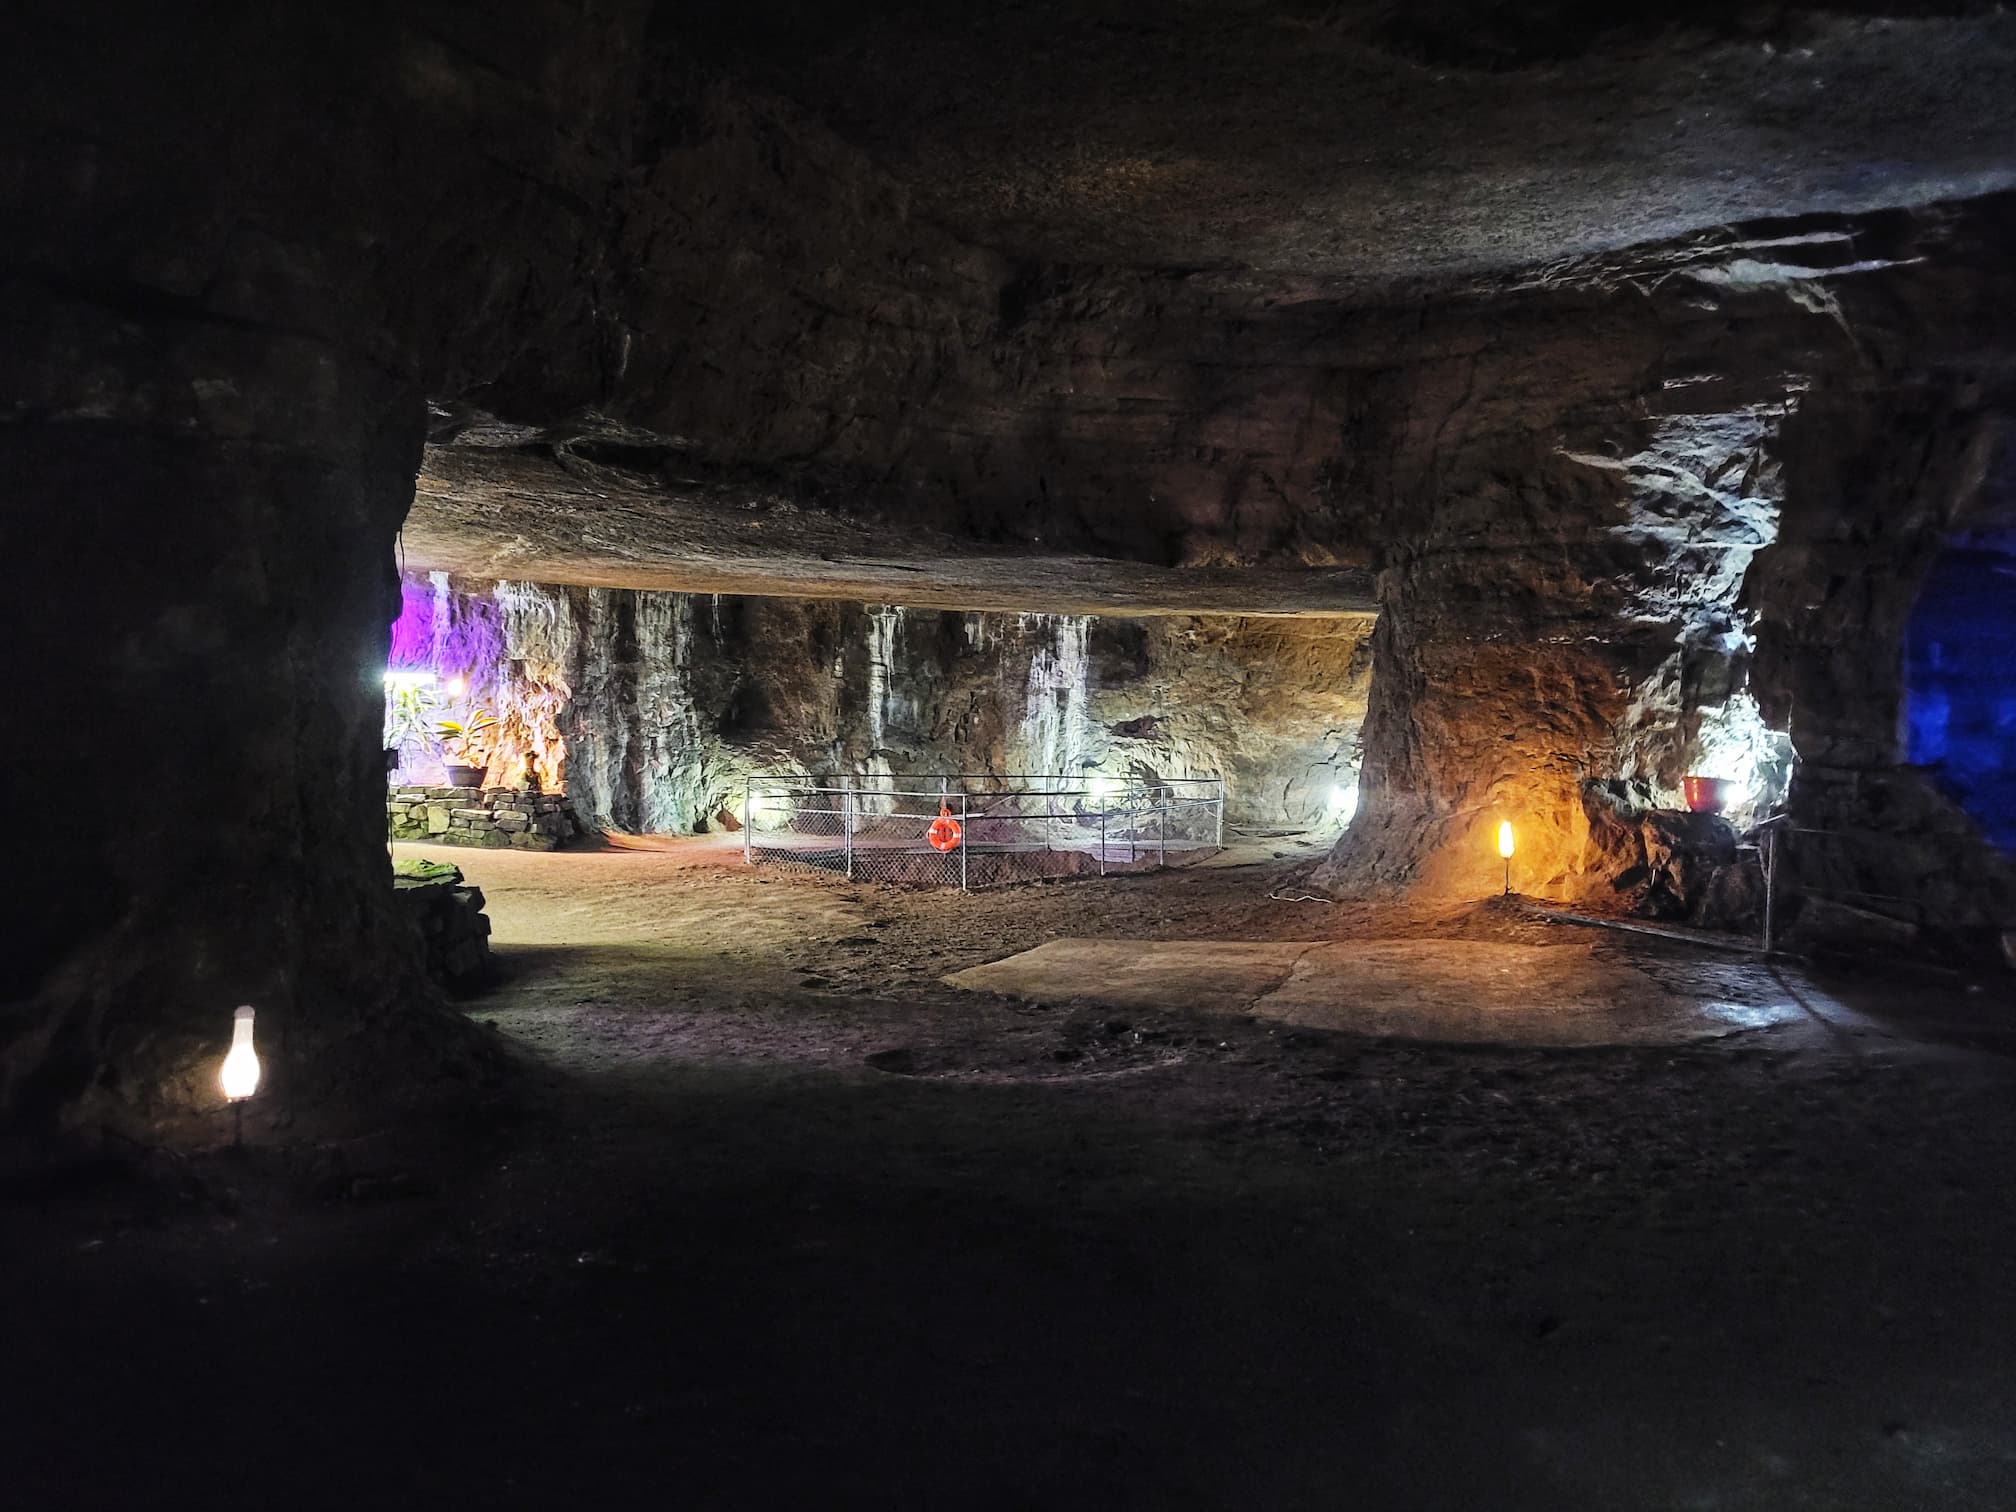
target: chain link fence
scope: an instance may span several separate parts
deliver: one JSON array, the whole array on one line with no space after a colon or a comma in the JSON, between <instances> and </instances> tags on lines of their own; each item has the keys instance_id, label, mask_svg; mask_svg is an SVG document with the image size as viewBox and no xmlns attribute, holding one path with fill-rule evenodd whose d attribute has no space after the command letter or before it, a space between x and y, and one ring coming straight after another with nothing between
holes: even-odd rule
<instances>
[{"instance_id":1,"label":"chain link fence","mask_svg":"<svg viewBox=\"0 0 2016 1512\"><path fill-rule=\"evenodd\" d=\"M744 799L744 858L755 864L783 864L841 873L851 878L909 886L973 889L1048 878L1142 871L1199 860L1222 849L1224 793L1220 778L1190 778L1145 782L1050 775L965 775L849 785L797 777L753 781Z\"/></svg>"}]
</instances>

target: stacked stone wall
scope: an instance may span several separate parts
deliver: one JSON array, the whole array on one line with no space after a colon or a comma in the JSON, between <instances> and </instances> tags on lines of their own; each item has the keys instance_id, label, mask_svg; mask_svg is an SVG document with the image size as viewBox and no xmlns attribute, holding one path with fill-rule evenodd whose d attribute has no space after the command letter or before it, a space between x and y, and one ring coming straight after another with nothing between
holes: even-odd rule
<instances>
[{"instance_id":1,"label":"stacked stone wall","mask_svg":"<svg viewBox=\"0 0 2016 1512\"><path fill-rule=\"evenodd\" d=\"M549 851L584 840L590 833L564 795L527 793L516 790L444 786L400 786L387 795L388 831L393 839L475 847Z\"/></svg>"},{"instance_id":2,"label":"stacked stone wall","mask_svg":"<svg viewBox=\"0 0 2016 1512\"><path fill-rule=\"evenodd\" d=\"M484 896L480 889L466 884L460 869L433 863L418 863L413 870L394 873L394 903L421 939L428 976L451 992L473 991L487 980L491 964L488 942L491 926L484 909Z\"/></svg>"}]
</instances>

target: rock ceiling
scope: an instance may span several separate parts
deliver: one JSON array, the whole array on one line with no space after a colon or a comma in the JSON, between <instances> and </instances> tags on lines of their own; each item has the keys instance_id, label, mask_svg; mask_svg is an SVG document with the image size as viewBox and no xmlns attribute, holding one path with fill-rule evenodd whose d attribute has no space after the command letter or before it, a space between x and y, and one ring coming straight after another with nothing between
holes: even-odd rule
<instances>
[{"instance_id":1,"label":"rock ceiling","mask_svg":"<svg viewBox=\"0 0 2016 1512\"><path fill-rule=\"evenodd\" d=\"M430 450L408 526L406 551L412 564L469 577L694 592L765 595L958 609L1154 615L1186 613L1348 614L1375 610L1371 574L1360 568L1249 567L1185 569L1084 555L988 549L938 533L892 530L875 522L804 509L785 496L755 487L667 483L555 451L543 454L459 445Z\"/></svg>"},{"instance_id":2,"label":"rock ceiling","mask_svg":"<svg viewBox=\"0 0 2016 1512\"><path fill-rule=\"evenodd\" d=\"M716 22L711 41L729 65L815 114L910 189L920 210L973 240L1030 258L1240 271L1271 279L1373 280L1500 270L1674 237L1701 227L1809 211L1857 212L1968 196L2012 183L2016 123L2016 19L1991 6L1891 4L1771 5L1475 0L1200 0L1144 6L1136 0L1074 0L982 7L946 0L869 7L753 1Z\"/></svg>"},{"instance_id":3,"label":"rock ceiling","mask_svg":"<svg viewBox=\"0 0 2016 1512\"><path fill-rule=\"evenodd\" d=\"M979 8L937 0L859 6L748 0L655 9L627 43L634 97L608 182L569 189L566 214L608 244L574 260L590 287L565 337L572 392L527 366L446 387L406 540L411 565L569 582L836 597L962 607L1319 613L1367 610L1384 538L1376 517L1445 482L1441 454L1466 432L1539 433L1577 405L1628 425L1704 379L1680 355L1739 323L1829 315L1844 277L1933 258L1952 207L2016 185L2016 19L1986 5L1640 5L1202 0L1153 6L1098 0ZM471 79L523 64L506 34L462 28L434 61ZM1720 356L1710 383L1767 388L1778 356L1768 338ZM531 425L514 445L456 418L468 405ZM543 445L556 420L604 448Z\"/></svg>"}]
</instances>

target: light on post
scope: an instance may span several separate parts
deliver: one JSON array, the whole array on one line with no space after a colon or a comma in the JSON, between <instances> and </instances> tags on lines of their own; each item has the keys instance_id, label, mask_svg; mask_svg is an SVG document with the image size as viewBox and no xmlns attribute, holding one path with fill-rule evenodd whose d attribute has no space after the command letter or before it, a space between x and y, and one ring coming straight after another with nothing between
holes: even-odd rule
<instances>
[{"instance_id":1,"label":"light on post","mask_svg":"<svg viewBox=\"0 0 2016 1512\"><path fill-rule=\"evenodd\" d=\"M242 1104L256 1093L261 1075L261 1066L254 1047L254 1028L255 1010L249 1006L239 1006L234 1015L232 1043L221 1067L220 1082L223 1093L232 1106L234 1114L234 1144L242 1142Z\"/></svg>"},{"instance_id":2,"label":"light on post","mask_svg":"<svg viewBox=\"0 0 2016 1512\"><path fill-rule=\"evenodd\" d=\"M1509 820L1504 820L1499 824L1497 842L1498 852L1504 861L1504 895L1510 897L1510 863L1515 851L1515 840L1513 826Z\"/></svg>"},{"instance_id":3,"label":"light on post","mask_svg":"<svg viewBox=\"0 0 2016 1512\"><path fill-rule=\"evenodd\" d=\"M235 1103L247 1099L256 1093L262 1069L254 1047L254 1030L255 1010L249 1006L241 1006L235 1011L232 1043L221 1069L220 1081L225 1097Z\"/></svg>"}]
</instances>

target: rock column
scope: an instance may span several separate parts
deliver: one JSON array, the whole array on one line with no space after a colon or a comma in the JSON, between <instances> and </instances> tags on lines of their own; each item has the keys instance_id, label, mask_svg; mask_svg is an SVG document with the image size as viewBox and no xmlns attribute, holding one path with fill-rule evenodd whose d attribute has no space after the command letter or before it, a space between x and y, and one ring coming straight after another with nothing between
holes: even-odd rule
<instances>
[{"instance_id":1,"label":"rock column","mask_svg":"<svg viewBox=\"0 0 2016 1512\"><path fill-rule=\"evenodd\" d=\"M5 966L9 1012L0 1046L0 1113L40 1119L59 1108L175 1109L215 1101L214 1073L235 1005L255 1004L270 1093L312 1096L343 1081L359 1028L423 997L414 942L393 916L384 839L381 671L397 599L392 550L421 450L423 405L376 369L318 342L198 318L140 321L18 288L0 302L16 363L47 360L41 407L0 418L0 491L7 498L9 575L5 641L15 695L12 790L117 796L42 819L47 851L15 859L22 887Z\"/></svg>"}]
</instances>

